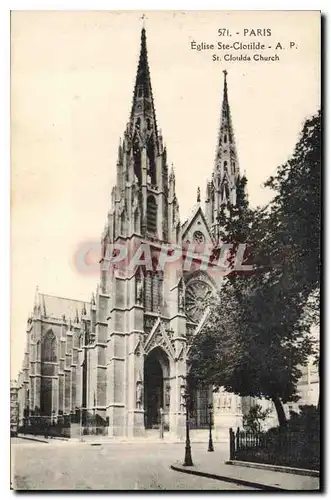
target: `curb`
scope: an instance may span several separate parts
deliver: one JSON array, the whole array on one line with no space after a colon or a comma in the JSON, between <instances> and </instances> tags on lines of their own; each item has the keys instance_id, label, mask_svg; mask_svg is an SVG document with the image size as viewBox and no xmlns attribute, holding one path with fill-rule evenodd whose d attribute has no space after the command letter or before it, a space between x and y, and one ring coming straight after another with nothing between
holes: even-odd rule
<instances>
[{"instance_id":1,"label":"curb","mask_svg":"<svg viewBox=\"0 0 331 500\"><path fill-rule=\"evenodd\" d=\"M48 444L48 441L39 439L37 438L29 437L22 435L17 435L18 438L27 440L34 441L42 443Z\"/></svg>"},{"instance_id":2,"label":"curb","mask_svg":"<svg viewBox=\"0 0 331 500\"><path fill-rule=\"evenodd\" d=\"M316 470L304 469L296 468L292 467L268 464L257 463L253 462L247 462L234 460L230 460L225 462L226 465L231 465L257 469L264 470L279 472L293 474L304 476L316 477L320 478L320 472Z\"/></svg>"},{"instance_id":3,"label":"curb","mask_svg":"<svg viewBox=\"0 0 331 500\"><path fill-rule=\"evenodd\" d=\"M289 491L285 489L280 487L263 484L238 478L233 478L233 477L217 475L217 474L208 473L196 470L193 470L189 468L184 468L175 465L171 465L170 468L175 471L207 478L214 479L231 483L239 484L239 485L257 488L262 490L273 491Z\"/></svg>"}]
</instances>

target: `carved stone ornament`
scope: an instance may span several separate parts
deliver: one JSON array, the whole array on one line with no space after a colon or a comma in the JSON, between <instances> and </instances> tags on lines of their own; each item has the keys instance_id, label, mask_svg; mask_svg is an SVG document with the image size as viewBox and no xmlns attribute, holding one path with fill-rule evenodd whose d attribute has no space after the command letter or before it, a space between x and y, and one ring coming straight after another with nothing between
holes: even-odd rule
<instances>
[{"instance_id":1,"label":"carved stone ornament","mask_svg":"<svg viewBox=\"0 0 331 500\"><path fill-rule=\"evenodd\" d=\"M137 381L136 386L136 407L137 409L141 409L142 408L143 390L142 383L141 381Z\"/></svg>"},{"instance_id":2,"label":"carved stone ornament","mask_svg":"<svg viewBox=\"0 0 331 500\"><path fill-rule=\"evenodd\" d=\"M193 235L193 239L194 243L199 244L203 244L205 242L205 238L204 234L200 231L195 231Z\"/></svg>"},{"instance_id":3,"label":"carved stone ornament","mask_svg":"<svg viewBox=\"0 0 331 500\"><path fill-rule=\"evenodd\" d=\"M212 296L212 288L208 283L194 279L186 284L185 303L185 311L188 318L190 320L193 322L198 323L209 304Z\"/></svg>"},{"instance_id":4,"label":"carved stone ornament","mask_svg":"<svg viewBox=\"0 0 331 500\"><path fill-rule=\"evenodd\" d=\"M178 289L178 308L179 312L184 312L185 306L185 301L184 290L182 285L180 285Z\"/></svg>"},{"instance_id":5,"label":"carved stone ornament","mask_svg":"<svg viewBox=\"0 0 331 500\"><path fill-rule=\"evenodd\" d=\"M136 302L137 304L142 305L143 301L143 295L144 289L143 280L142 280L140 275L137 274L136 279Z\"/></svg>"}]
</instances>

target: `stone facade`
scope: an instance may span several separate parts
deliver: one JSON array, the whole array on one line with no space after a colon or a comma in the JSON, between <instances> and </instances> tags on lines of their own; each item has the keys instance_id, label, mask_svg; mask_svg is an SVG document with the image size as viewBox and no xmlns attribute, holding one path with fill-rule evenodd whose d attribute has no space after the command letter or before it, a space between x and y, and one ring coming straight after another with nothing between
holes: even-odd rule
<instances>
[{"instance_id":1,"label":"stone facade","mask_svg":"<svg viewBox=\"0 0 331 500\"><path fill-rule=\"evenodd\" d=\"M226 200L236 203L236 182L240 174L228 98L227 76L225 71L222 111L214 170L208 183L205 203L202 209L200 191L190 217L182 225L180 221L174 170L169 170L166 151L161 133L157 127L147 53L145 29L141 32L141 47L130 118L118 149L117 181L112 191L111 204L101 241L100 282L89 303L55 297L37 291L33 311L27 323L27 341L22 370L18 378L20 422L38 416L55 421L66 416L74 424L86 426L92 415L110 437L141 437L159 424L160 412L164 413L165 430L175 439L184 438L188 365L187 360L190 343L204 322L210 297L220 288L222 279L215 263L199 261L199 246L218 247L217 219L221 205ZM242 398L224 392L214 394L210 388L190 388L193 437L207 427L209 414L208 405L213 405L214 437L220 440L227 437L229 428L242 425ZM179 248L179 254L194 252L190 267L181 257L167 263L159 270L156 266L130 265L130 260L142 246L151 254L151 262L160 262L165 243ZM115 256L108 249L115 243L126 249L126 259L110 266Z\"/></svg>"}]
</instances>

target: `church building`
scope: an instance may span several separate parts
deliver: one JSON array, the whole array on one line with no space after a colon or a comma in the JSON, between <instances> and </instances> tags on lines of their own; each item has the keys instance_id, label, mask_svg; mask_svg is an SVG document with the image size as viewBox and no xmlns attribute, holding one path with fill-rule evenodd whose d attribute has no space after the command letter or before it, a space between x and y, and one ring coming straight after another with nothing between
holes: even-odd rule
<instances>
[{"instance_id":1,"label":"church building","mask_svg":"<svg viewBox=\"0 0 331 500\"><path fill-rule=\"evenodd\" d=\"M190 393L189 416L193 439L206 435L211 407L213 414L214 440L227 439L229 427L236 427L242 424L242 402L240 397L224 392L213 393L212 388L188 385L188 359L191 342L205 321L211 296L220 289L223 274L217 270L218 262L205 261L203 248L216 248L219 243L218 217L221 205L227 200L236 204L236 185L240 174L228 95L227 74L224 70L224 87L215 163L211 170L204 204L199 191L190 217L184 222L180 221L174 169L169 168L166 149L156 119L148 57L145 28L141 32L141 46L130 116L118 149L116 185L112 189L111 202L101 240L100 282L88 303L47 295L37 290L32 313L27 322L26 345L23 364L18 380L18 394L21 422L38 416L55 422L62 418L70 421L72 430L81 425L87 429L93 420L99 432L110 437L148 437L159 428L162 415L165 428L165 439L181 439L185 438L186 394ZM139 248L145 248L144 259L140 258L138 266L129 265ZM114 259L120 247L125 248L125 260ZM169 258L179 248L177 259ZM193 255L188 266L187 255L193 251ZM171 249L169 254L163 252L168 244ZM161 254L166 262L160 267Z\"/></svg>"}]
</instances>

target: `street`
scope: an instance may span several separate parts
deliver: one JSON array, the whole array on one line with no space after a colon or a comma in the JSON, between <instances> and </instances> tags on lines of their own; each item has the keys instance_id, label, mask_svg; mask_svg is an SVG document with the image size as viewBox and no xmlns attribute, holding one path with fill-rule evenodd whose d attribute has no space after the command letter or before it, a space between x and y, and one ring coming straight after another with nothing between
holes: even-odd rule
<instances>
[{"instance_id":1,"label":"street","mask_svg":"<svg viewBox=\"0 0 331 500\"><path fill-rule=\"evenodd\" d=\"M96 446L86 443L59 441L44 443L14 437L11 441L12 461L12 488L19 490L171 490L251 490L255 489L221 481L185 474L171 470L170 465L177 461L182 461L184 457L184 444L146 443L125 443L115 442L103 443ZM215 446L214 458L222 463L227 457L227 449L220 445L218 450ZM207 444L195 443L192 446L192 457L199 454L207 453Z\"/></svg>"}]
</instances>

